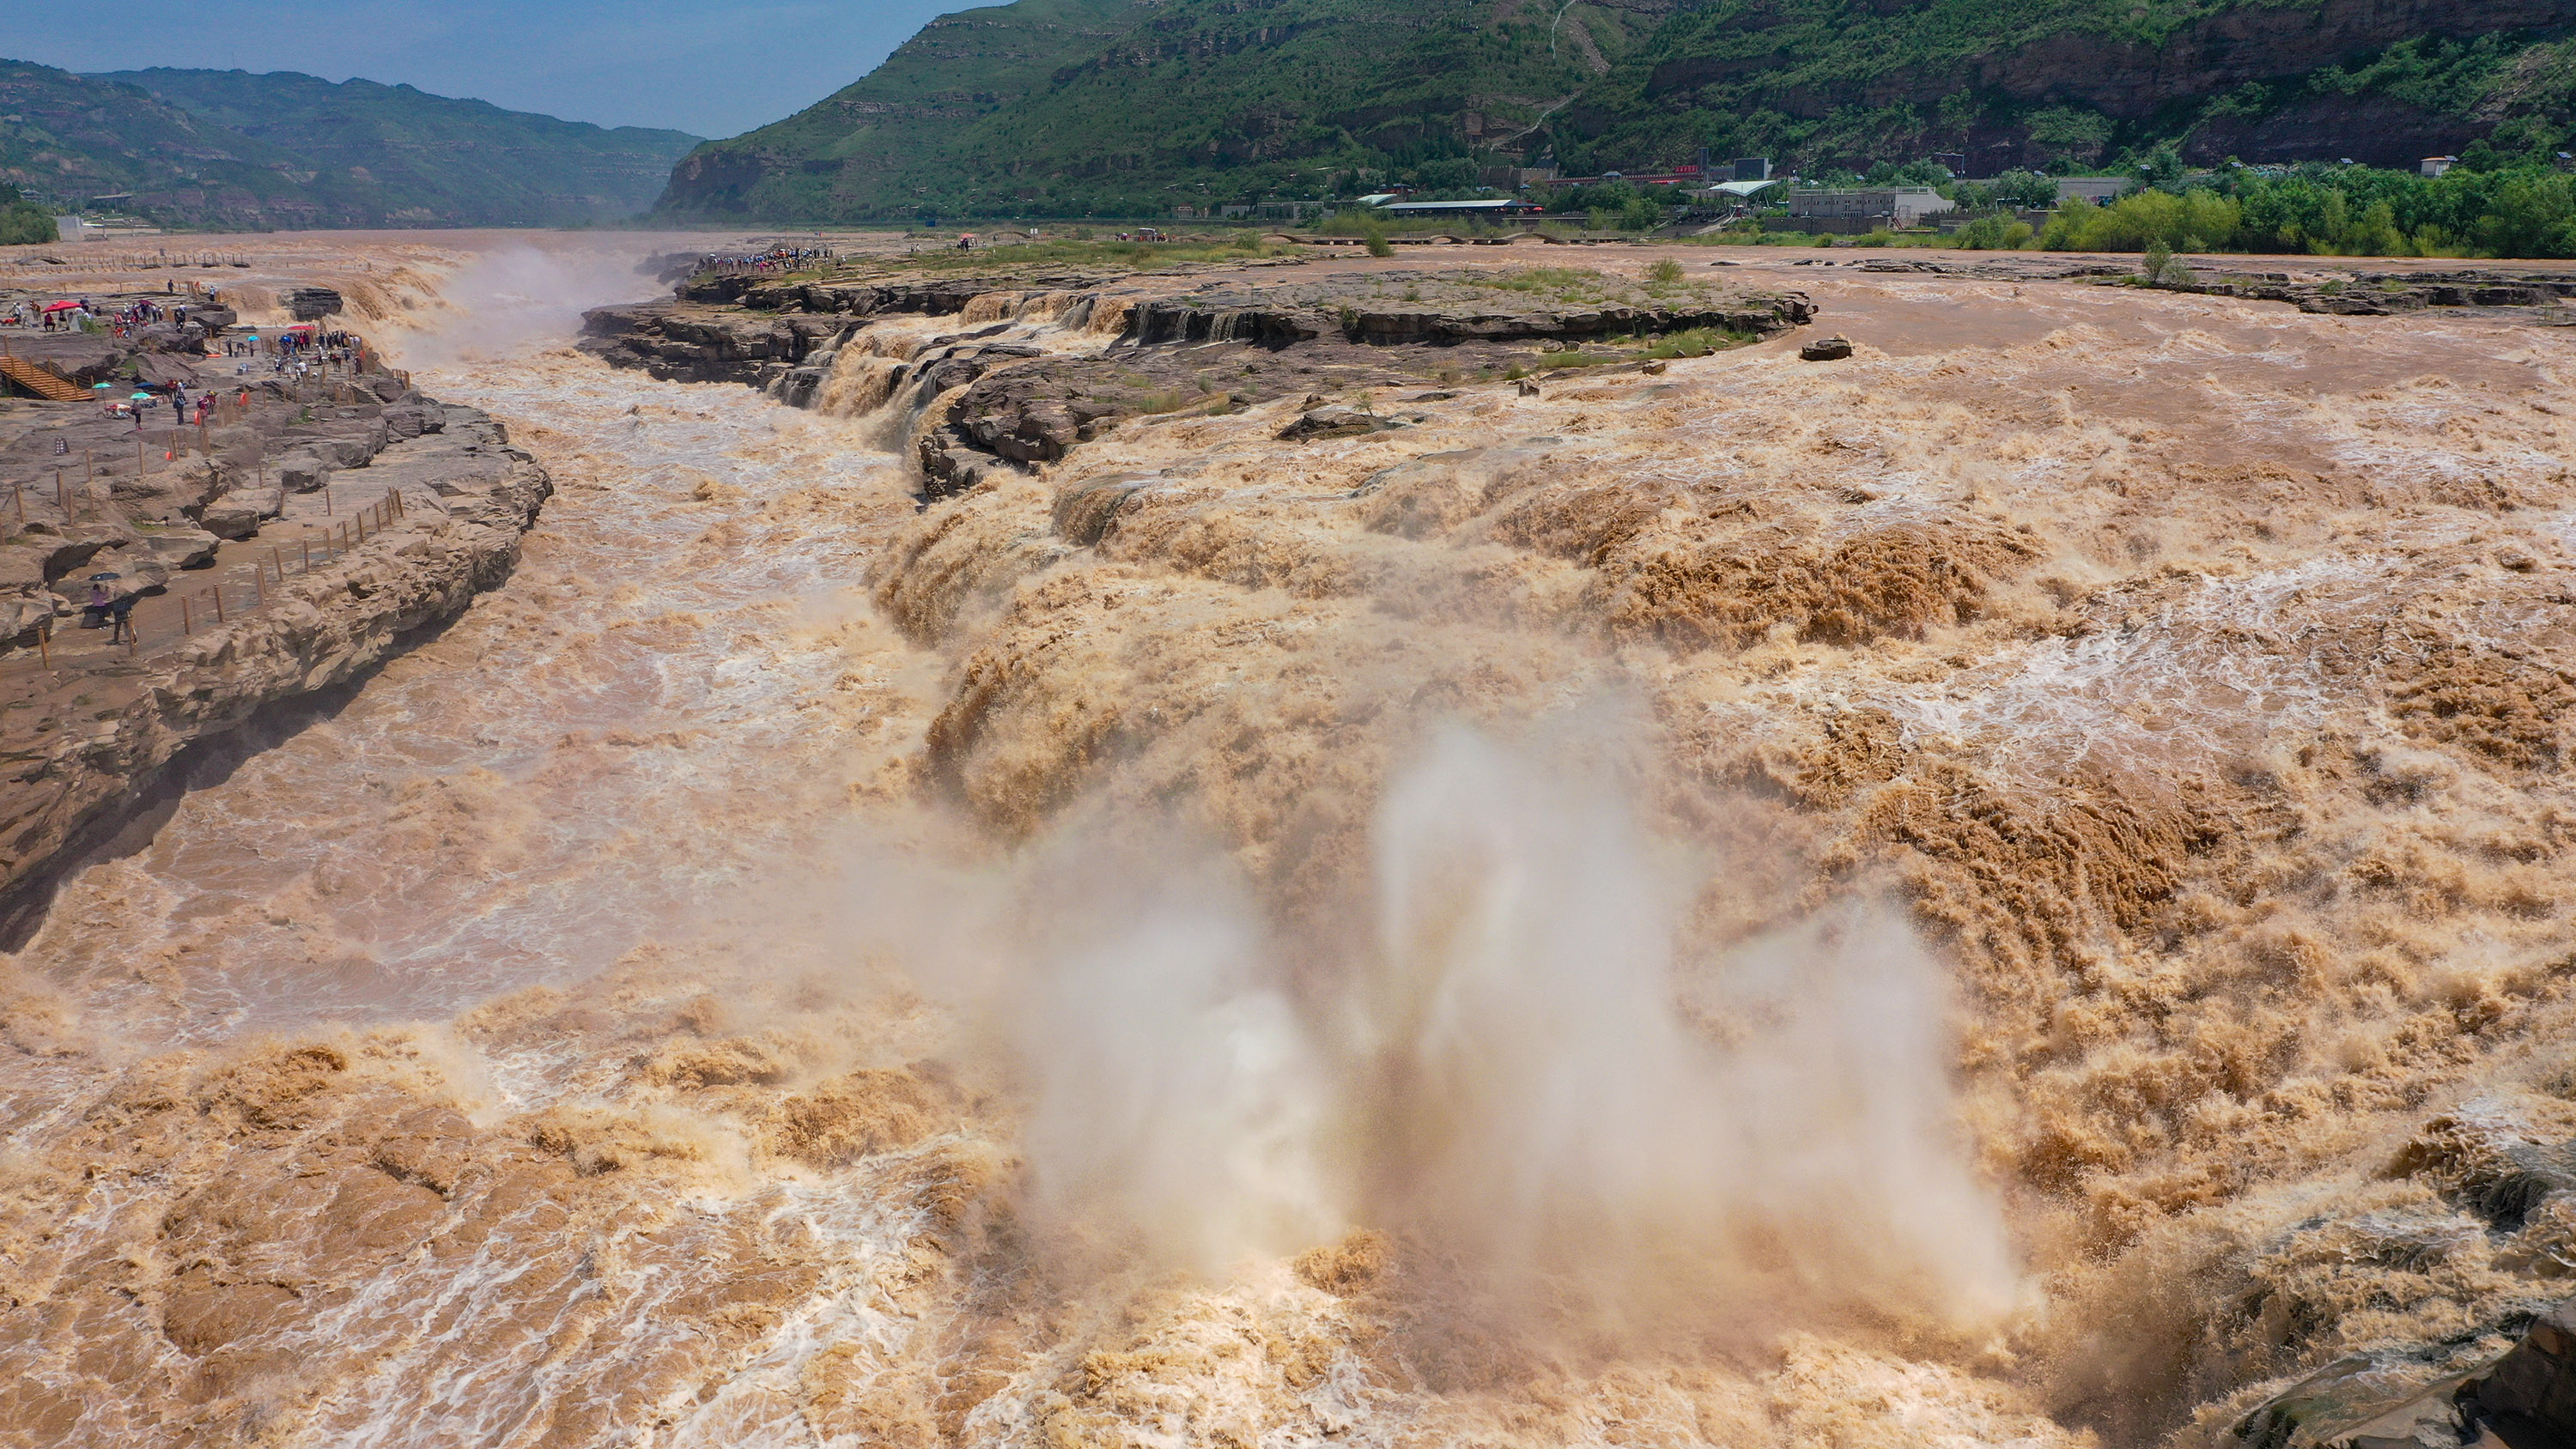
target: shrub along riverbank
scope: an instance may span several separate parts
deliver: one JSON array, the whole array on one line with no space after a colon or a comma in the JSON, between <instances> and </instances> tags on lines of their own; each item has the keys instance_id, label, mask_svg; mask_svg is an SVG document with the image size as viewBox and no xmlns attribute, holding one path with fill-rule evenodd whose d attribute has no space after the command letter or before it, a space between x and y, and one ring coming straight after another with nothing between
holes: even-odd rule
<instances>
[{"instance_id":1,"label":"shrub along riverbank","mask_svg":"<svg viewBox=\"0 0 2576 1449\"><path fill-rule=\"evenodd\" d=\"M2099 205L2073 199L2061 207L2034 244L2052 250L2143 251L2157 244L2182 252L2223 251L2336 255L2557 258L2576 256L2576 177L2534 160L2507 161L2479 155L2473 146L2468 163L2437 177L2374 168L2313 165L2279 171L2232 167L2201 178L2152 186Z\"/></svg>"},{"instance_id":2,"label":"shrub along riverbank","mask_svg":"<svg viewBox=\"0 0 2576 1449\"><path fill-rule=\"evenodd\" d=\"M2576 178L2551 168L2526 165L2477 170L2455 169L2438 178L2359 167L2306 167L2280 176L2243 170L2221 173L2208 184L2171 191L2151 188L2099 205L2071 202L2061 208L2038 239L2045 249L2139 251L2156 241L2179 251L2237 251L2336 255L2560 258L2576 256Z\"/></svg>"},{"instance_id":3,"label":"shrub along riverbank","mask_svg":"<svg viewBox=\"0 0 2576 1449\"><path fill-rule=\"evenodd\" d=\"M1980 216L1950 234L1875 232L1853 239L1857 245L2143 252L2159 246L2177 252L2512 258L2576 258L2576 177L2547 165L2528 162L2454 169L2439 178L2374 168L2314 165L2283 171L2231 168L2201 177L2148 185L2108 202L2069 199L2038 232L2007 214ZM1743 230L1713 238L1728 243L1806 244L1823 240L1802 234Z\"/></svg>"}]
</instances>

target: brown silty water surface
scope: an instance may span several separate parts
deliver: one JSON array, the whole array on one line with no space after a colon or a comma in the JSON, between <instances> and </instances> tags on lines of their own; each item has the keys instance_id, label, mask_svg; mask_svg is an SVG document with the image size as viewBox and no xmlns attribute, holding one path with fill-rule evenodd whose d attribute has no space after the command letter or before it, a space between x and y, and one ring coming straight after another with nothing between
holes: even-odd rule
<instances>
[{"instance_id":1,"label":"brown silty water surface","mask_svg":"<svg viewBox=\"0 0 2576 1449\"><path fill-rule=\"evenodd\" d=\"M2563 1296L2576 1220L2556 1198L2507 1218L2476 1190L2487 1155L2576 1135L2569 1036L2567 335L2478 317L2326 318L2241 303L2034 283L1790 274L1861 347L1850 362L1799 364L1795 337L1631 375L1459 390L1404 430L1282 444L1295 404L1131 422L1037 475L918 511L875 365L919 341L907 324L844 352L823 414L607 370L547 342L509 350L508 299L595 286L581 263L411 241L339 260L409 257L423 387L504 417L559 487L514 579L412 655L219 761L148 836L71 883L0 996L0 1440L32 1444L1874 1444L2201 1440L2288 1378L2356 1350L2497 1342L2515 1307ZM1105 346L1033 308L1014 334L1064 352Z\"/></svg>"}]
</instances>

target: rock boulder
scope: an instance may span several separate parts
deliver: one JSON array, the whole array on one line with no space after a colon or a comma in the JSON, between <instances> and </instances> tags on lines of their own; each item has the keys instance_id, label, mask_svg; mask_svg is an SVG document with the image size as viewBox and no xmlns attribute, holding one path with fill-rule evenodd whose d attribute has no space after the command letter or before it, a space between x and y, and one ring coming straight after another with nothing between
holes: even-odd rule
<instances>
[{"instance_id":1,"label":"rock boulder","mask_svg":"<svg viewBox=\"0 0 2576 1449\"><path fill-rule=\"evenodd\" d=\"M2576 1299L2557 1306L2531 1324L2522 1343L2506 1355L2486 1378L2471 1386L2476 1416L2493 1424L2509 1443L2543 1442L2561 1444L2576 1442Z\"/></svg>"},{"instance_id":2,"label":"rock boulder","mask_svg":"<svg viewBox=\"0 0 2576 1449\"><path fill-rule=\"evenodd\" d=\"M324 487L336 465L315 451L298 451L275 458L268 469L268 476L283 490L298 493L311 493Z\"/></svg>"},{"instance_id":3,"label":"rock boulder","mask_svg":"<svg viewBox=\"0 0 2576 1449\"><path fill-rule=\"evenodd\" d=\"M206 505L199 520L202 529L220 539L238 540L256 536L262 521L277 516L283 508L283 493L280 488L234 488Z\"/></svg>"},{"instance_id":4,"label":"rock boulder","mask_svg":"<svg viewBox=\"0 0 2576 1449\"><path fill-rule=\"evenodd\" d=\"M215 560L220 540L214 533L205 530L189 528L153 529L144 534L140 546L152 557L170 568L189 569L211 565Z\"/></svg>"},{"instance_id":5,"label":"rock boulder","mask_svg":"<svg viewBox=\"0 0 2576 1449\"><path fill-rule=\"evenodd\" d=\"M1293 441L1363 435L1389 426L1389 420L1347 406L1328 404L1303 413L1277 434L1281 440Z\"/></svg>"}]
</instances>

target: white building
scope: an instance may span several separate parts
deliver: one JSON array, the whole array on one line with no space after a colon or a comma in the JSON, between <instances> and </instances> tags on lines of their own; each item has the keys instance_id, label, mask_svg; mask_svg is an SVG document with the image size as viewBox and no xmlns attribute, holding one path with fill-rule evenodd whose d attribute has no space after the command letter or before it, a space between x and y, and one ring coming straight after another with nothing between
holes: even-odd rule
<instances>
[{"instance_id":1,"label":"white building","mask_svg":"<svg viewBox=\"0 0 2576 1449\"><path fill-rule=\"evenodd\" d=\"M1791 218L1883 221L1894 229L1917 226L1927 217L1954 209L1955 204L1931 188L1854 188L1844 189L1795 190L1789 194L1788 202Z\"/></svg>"},{"instance_id":2,"label":"white building","mask_svg":"<svg viewBox=\"0 0 2576 1449\"><path fill-rule=\"evenodd\" d=\"M2064 177L2056 179L2058 201L2062 203L2078 196L2096 204L2115 199L2136 184L2131 178L2112 176L2093 176L2089 177Z\"/></svg>"}]
</instances>

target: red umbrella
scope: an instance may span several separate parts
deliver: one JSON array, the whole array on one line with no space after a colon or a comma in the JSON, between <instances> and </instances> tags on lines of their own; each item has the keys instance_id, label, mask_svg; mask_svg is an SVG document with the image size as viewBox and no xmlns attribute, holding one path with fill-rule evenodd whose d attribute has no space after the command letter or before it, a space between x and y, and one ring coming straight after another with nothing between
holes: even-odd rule
<instances>
[{"instance_id":1,"label":"red umbrella","mask_svg":"<svg viewBox=\"0 0 2576 1449\"><path fill-rule=\"evenodd\" d=\"M81 304L75 301L62 301L46 305L42 310L48 314L71 310L77 310Z\"/></svg>"}]
</instances>

